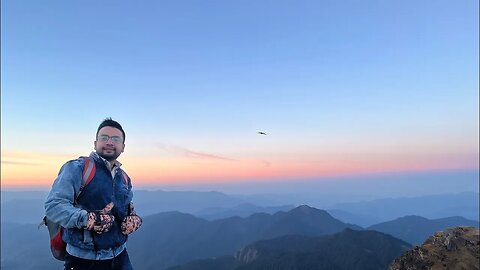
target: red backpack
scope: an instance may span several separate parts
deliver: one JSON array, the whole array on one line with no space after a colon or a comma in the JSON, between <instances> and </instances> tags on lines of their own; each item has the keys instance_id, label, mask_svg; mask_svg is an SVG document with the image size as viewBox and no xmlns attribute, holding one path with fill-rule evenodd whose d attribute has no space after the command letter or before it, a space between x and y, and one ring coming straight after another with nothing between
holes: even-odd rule
<instances>
[{"instance_id":1,"label":"red backpack","mask_svg":"<svg viewBox=\"0 0 480 270\"><path fill-rule=\"evenodd\" d=\"M50 238L50 246L52 254L56 259L63 261L65 260L66 250L66 244L63 240L64 227L58 223L48 220L46 216L44 216L43 221L39 224L39 228L43 225L47 226L49 232ZM78 193L75 197L74 204L77 204L77 200L84 189L88 185L95 175L96 169L95 161L90 157L82 157L85 163L84 168L82 174L82 183L80 189ZM128 178L126 174L122 171L125 182L128 183Z\"/></svg>"}]
</instances>

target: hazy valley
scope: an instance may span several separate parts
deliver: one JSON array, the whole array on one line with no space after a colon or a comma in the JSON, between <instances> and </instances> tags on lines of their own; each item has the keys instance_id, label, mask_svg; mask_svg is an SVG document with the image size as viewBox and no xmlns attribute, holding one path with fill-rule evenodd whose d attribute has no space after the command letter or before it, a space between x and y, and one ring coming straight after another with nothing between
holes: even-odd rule
<instances>
[{"instance_id":1,"label":"hazy valley","mask_svg":"<svg viewBox=\"0 0 480 270\"><path fill-rule=\"evenodd\" d=\"M324 269L385 269L391 261L416 245L420 244L436 231L458 226L479 226L474 213L478 213L478 193L469 192L438 195L381 199L369 201L331 204L331 209L323 209L306 205L295 205L294 201L286 200L277 205L269 204L271 195L239 196L219 192L163 191L147 191L139 190L134 193L137 211L145 218L143 228L131 236L128 245L132 261L137 269L265 269L266 265L282 265L288 269L288 264L322 265ZM43 201L47 192L20 192L2 191L2 269L48 269L61 267L61 263L51 257L48 244L48 234L45 228L37 229L37 225L43 216ZM453 209L463 209L454 215ZM24 261L25 255L33 259ZM370 256L364 255L366 249ZM357 268L352 266L355 260Z\"/></svg>"}]
</instances>

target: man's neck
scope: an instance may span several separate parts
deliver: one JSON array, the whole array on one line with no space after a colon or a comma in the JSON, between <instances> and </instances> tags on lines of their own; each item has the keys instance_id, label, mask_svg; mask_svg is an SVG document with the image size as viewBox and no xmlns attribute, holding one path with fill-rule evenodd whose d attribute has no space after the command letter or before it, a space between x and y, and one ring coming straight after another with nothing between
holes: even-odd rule
<instances>
[{"instance_id":1,"label":"man's neck","mask_svg":"<svg viewBox=\"0 0 480 270\"><path fill-rule=\"evenodd\" d=\"M120 164L116 159L110 160L108 160L104 158L97 153L95 152L96 155L103 161L104 161L105 164L110 171L112 171L115 166L120 166Z\"/></svg>"}]
</instances>

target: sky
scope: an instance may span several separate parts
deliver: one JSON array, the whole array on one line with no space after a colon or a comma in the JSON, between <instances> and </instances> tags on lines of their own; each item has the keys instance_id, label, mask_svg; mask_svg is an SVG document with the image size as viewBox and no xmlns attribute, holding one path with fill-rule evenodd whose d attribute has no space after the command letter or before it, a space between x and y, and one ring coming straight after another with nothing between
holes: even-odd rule
<instances>
[{"instance_id":1,"label":"sky","mask_svg":"<svg viewBox=\"0 0 480 270\"><path fill-rule=\"evenodd\" d=\"M216 1L183 0L130 2L122 1L3 0L1 11L1 187L49 187L65 161L90 154L98 125L107 116L119 121L126 131L126 148L119 160L136 185L143 186L194 186L248 183L252 186L310 179L334 179L338 181L345 177L421 172L479 172L479 3L475 0L449 1L408 1L250 0Z\"/></svg>"}]
</instances>

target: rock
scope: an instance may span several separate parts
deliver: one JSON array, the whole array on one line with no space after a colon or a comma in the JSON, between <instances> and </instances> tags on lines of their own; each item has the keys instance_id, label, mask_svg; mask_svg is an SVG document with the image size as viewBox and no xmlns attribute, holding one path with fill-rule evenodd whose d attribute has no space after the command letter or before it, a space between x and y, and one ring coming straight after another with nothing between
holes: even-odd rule
<instances>
[{"instance_id":1,"label":"rock","mask_svg":"<svg viewBox=\"0 0 480 270\"><path fill-rule=\"evenodd\" d=\"M244 248L236 252L234 255L235 260L236 260L244 264L250 263L258 258L258 252L256 249L249 247L245 248Z\"/></svg>"},{"instance_id":2,"label":"rock","mask_svg":"<svg viewBox=\"0 0 480 270\"><path fill-rule=\"evenodd\" d=\"M478 228L468 227L457 227L436 233L427 239L421 246L417 246L392 262L388 270L402 270L425 269L430 269L434 270L439 269L459 270L462 269L469 270L480 269L480 232Z\"/></svg>"}]
</instances>

